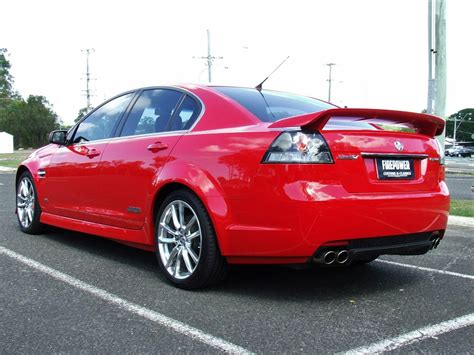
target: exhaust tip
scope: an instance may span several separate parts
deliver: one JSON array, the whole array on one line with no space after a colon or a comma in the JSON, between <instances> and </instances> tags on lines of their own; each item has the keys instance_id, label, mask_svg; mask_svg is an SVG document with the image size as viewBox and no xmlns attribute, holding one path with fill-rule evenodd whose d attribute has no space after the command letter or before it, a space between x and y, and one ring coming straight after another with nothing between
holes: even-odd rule
<instances>
[{"instance_id":1,"label":"exhaust tip","mask_svg":"<svg viewBox=\"0 0 474 355\"><path fill-rule=\"evenodd\" d=\"M336 261L336 257L337 257L335 252L333 251L329 251L325 253L323 259L325 264L329 264L327 265L334 263Z\"/></svg>"},{"instance_id":2,"label":"exhaust tip","mask_svg":"<svg viewBox=\"0 0 474 355\"><path fill-rule=\"evenodd\" d=\"M336 261L341 264L346 263L348 261L349 257L349 252L346 250L341 250L337 255Z\"/></svg>"}]
</instances>

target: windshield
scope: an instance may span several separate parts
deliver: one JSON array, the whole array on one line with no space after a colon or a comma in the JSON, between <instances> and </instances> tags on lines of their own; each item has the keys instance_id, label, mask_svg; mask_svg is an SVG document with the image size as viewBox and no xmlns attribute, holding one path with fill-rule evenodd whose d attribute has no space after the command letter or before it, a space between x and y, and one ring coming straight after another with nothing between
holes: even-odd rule
<instances>
[{"instance_id":1,"label":"windshield","mask_svg":"<svg viewBox=\"0 0 474 355\"><path fill-rule=\"evenodd\" d=\"M328 109L335 108L336 106L311 98L303 96L275 91L263 90L260 92L253 88L223 87L212 87L237 102L252 113L263 122L273 122L285 118L309 113L322 111Z\"/></svg>"}]
</instances>

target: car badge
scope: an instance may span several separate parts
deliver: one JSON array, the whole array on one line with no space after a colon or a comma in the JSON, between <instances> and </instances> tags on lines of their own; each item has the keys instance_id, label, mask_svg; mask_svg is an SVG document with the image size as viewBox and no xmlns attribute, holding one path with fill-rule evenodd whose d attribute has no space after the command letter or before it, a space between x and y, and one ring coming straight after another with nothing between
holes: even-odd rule
<instances>
[{"instance_id":1,"label":"car badge","mask_svg":"<svg viewBox=\"0 0 474 355\"><path fill-rule=\"evenodd\" d=\"M394 142L394 145L395 147L398 151L402 151L404 148L403 144L399 141L398 140Z\"/></svg>"}]
</instances>

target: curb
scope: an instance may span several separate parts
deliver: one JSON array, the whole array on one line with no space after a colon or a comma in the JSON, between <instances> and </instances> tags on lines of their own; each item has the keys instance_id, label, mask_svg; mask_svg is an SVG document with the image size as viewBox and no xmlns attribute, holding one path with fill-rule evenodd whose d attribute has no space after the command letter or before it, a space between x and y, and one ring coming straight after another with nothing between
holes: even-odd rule
<instances>
[{"instance_id":1,"label":"curb","mask_svg":"<svg viewBox=\"0 0 474 355\"><path fill-rule=\"evenodd\" d=\"M458 226L469 227L474 228L474 217L470 217L454 216L450 215L448 221L448 225L453 225Z\"/></svg>"},{"instance_id":2,"label":"curb","mask_svg":"<svg viewBox=\"0 0 474 355\"><path fill-rule=\"evenodd\" d=\"M16 168L13 168L0 166L0 172L13 172L17 170Z\"/></svg>"}]
</instances>

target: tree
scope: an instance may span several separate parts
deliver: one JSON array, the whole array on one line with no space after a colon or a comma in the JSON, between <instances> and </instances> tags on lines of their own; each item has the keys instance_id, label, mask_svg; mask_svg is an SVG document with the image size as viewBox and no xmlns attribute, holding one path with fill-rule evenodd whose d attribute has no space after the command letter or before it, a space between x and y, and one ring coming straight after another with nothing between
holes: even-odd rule
<instances>
[{"instance_id":1,"label":"tree","mask_svg":"<svg viewBox=\"0 0 474 355\"><path fill-rule=\"evenodd\" d=\"M12 87L13 87L13 78L11 74L10 75L10 70L11 66L9 60L7 59L8 53L5 48L0 48L0 99L6 99L10 98L14 95Z\"/></svg>"},{"instance_id":2,"label":"tree","mask_svg":"<svg viewBox=\"0 0 474 355\"><path fill-rule=\"evenodd\" d=\"M47 134L51 131L60 127L60 121L45 97L31 95L25 100L13 89L13 78L10 72L11 65L8 59L8 53L6 49L0 47L0 131L6 131L14 136L14 144L16 148L21 147L37 147L47 143Z\"/></svg>"},{"instance_id":3,"label":"tree","mask_svg":"<svg viewBox=\"0 0 474 355\"><path fill-rule=\"evenodd\" d=\"M5 108L4 116L0 118L0 130L4 130L14 135L14 144L16 148L21 147L25 148L41 146L47 144L47 137L49 132L60 127L60 123L57 116L53 111L48 101L42 96L36 96L30 95L26 100L20 99L12 100Z\"/></svg>"},{"instance_id":4,"label":"tree","mask_svg":"<svg viewBox=\"0 0 474 355\"><path fill-rule=\"evenodd\" d=\"M88 107L83 107L85 108L81 108L78 112L78 114L75 120L73 121L76 123L86 115L89 111Z\"/></svg>"},{"instance_id":5,"label":"tree","mask_svg":"<svg viewBox=\"0 0 474 355\"><path fill-rule=\"evenodd\" d=\"M474 108L467 108L459 111L453 114L447 118L446 127L446 136L452 138L454 137L454 123L456 119L456 141L474 141L471 135L474 135Z\"/></svg>"}]
</instances>

